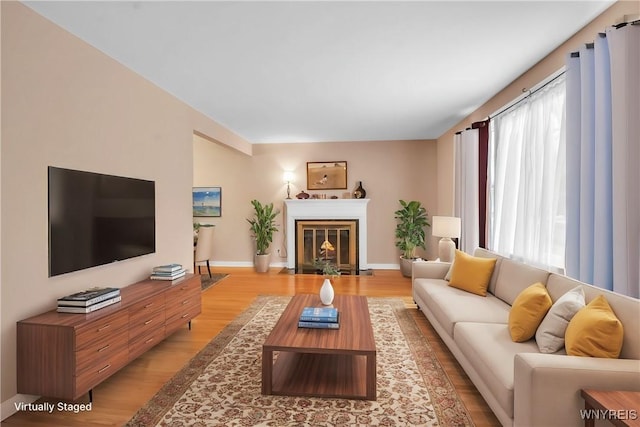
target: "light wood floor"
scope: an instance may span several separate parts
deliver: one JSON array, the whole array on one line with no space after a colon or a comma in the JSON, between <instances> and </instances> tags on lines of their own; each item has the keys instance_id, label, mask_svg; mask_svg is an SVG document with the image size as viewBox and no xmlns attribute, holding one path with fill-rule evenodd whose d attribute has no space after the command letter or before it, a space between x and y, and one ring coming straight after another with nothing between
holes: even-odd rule
<instances>
[{"instance_id":1,"label":"light wood floor","mask_svg":"<svg viewBox=\"0 0 640 427\"><path fill-rule=\"evenodd\" d=\"M67 426L71 427L104 426L122 426L142 406L188 361L228 324L233 319L250 305L257 295L289 295L318 292L322 281L321 276L279 274L279 270L273 267L268 274L257 274L250 268L214 268L214 272L231 274L226 278L203 293L202 312L192 323L192 331L184 327L94 389L94 397L91 412L72 413L55 411L51 414L19 412L1 423L7 426ZM466 406L477 426L499 426L500 424L456 361L421 312L416 309L411 298L411 279L402 277L399 271L377 270L373 276L343 276L334 281L335 293L385 297L403 297L421 330L429 339L442 365ZM47 400L55 404L58 400Z\"/></svg>"}]
</instances>

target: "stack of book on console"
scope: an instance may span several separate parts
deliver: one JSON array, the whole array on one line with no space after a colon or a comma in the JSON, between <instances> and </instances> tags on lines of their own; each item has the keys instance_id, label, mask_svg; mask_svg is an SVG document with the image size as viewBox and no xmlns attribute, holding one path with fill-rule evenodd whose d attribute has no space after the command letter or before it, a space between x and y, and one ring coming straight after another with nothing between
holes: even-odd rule
<instances>
[{"instance_id":1,"label":"stack of book on console","mask_svg":"<svg viewBox=\"0 0 640 427\"><path fill-rule=\"evenodd\" d=\"M334 307L304 307L298 322L298 328L305 328L328 329L339 329L339 315L338 310Z\"/></svg>"},{"instance_id":2,"label":"stack of book on console","mask_svg":"<svg viewBox=\"0 0 640 427\"><path fill-rule=\"evenodd\" d=\"M186 270L179 264L168 264L170 265L165 265L154 267L150 279L155 280L175 280L181 278L186 275Z\"/></svg>"},{"instance_id":3,"label":"stack of book on console","mask_svg":"<svg viewBox=\"0 0 640 427\"><path fill-rule=\"evenodd\" d=\"M58 299L57 302L58 304L57 311L63 313L89 313L106 307L121 301L120 289L116 288L94 288L69 295Z\"/></svg>"}]
</instances>

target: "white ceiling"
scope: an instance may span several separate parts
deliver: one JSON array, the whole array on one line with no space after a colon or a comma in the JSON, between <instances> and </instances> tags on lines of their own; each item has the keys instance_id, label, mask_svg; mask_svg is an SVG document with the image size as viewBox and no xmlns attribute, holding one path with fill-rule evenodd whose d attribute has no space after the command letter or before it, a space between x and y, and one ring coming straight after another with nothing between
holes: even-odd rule
<instances>
[{"instance_id":1,"label":"white ceiling","mask_svg":"<svg viewBox=\"0 0 640 427\"><path fill-rule=\"evenodd\" d=\"M26 5L253 143L379 140L435 139L459 122L615 2L592 0L588 1L343 1L233 2L229 1L45 2L25 1Z\"/></svg>"}]
</instances>

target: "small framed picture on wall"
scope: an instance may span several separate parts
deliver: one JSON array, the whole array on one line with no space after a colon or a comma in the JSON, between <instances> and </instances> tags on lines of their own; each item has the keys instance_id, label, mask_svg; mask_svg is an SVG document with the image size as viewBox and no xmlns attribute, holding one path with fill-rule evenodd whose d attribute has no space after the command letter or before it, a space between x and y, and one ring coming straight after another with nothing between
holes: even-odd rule
<instances>
[{"instance_id":1,"label":"small framed picture on wall","mask_svg":"<svg viewBox=\"0 0 640 427\"><path fill-rule=\"evenodd\" d=\"M222 212L221 205L221 187L193 187L193 217L221 217Z\"/></svg>"}]
</instances>

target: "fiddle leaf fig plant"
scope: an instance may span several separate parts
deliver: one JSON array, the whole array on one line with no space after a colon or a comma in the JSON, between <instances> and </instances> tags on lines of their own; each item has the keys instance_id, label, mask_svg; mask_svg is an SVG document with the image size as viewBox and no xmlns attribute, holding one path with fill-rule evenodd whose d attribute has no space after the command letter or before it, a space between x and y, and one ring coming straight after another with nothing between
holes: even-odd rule
<instances>
[{"instance_id":1,"label":"fiddle leaf fig plant","mask_svg":"<svg viewBox=\"0 0 640 427\"><path fill-rule=\"evenodd\" d=\"M399 200L402 209L395 211L395 219L398 220L395 231L396 245L401 251L404 258L409 259L416 258L416 249L419 247L425 249L425 228L430 226L427 216L426 210L419 201L409 201Z\"/></svg>"},{"instance_id":2,"label":"fiddle leaf fig plant","mask_svg":"<svg viewBox=\"0 0 640 427\"><path fill-rule=\"evenodd\" d=\"M246 220L250 223L250 230L256 241L257 255L266 255L273 238L273 234L278 231L275 220L276 216L279 214L279 210L274 210L273 203L266 204L262 204L257 200L252 200L251 203L254 208L254 217Z\"/></svg>"}]
</instances>

